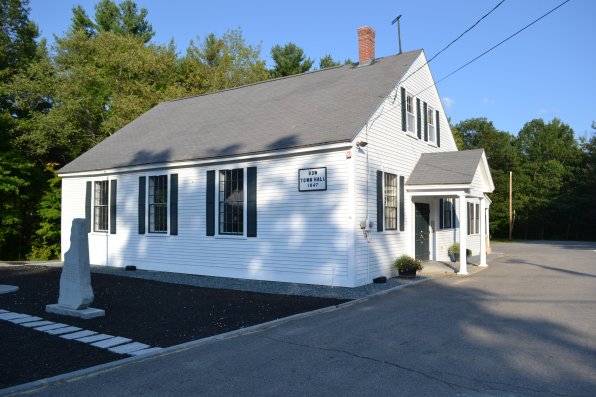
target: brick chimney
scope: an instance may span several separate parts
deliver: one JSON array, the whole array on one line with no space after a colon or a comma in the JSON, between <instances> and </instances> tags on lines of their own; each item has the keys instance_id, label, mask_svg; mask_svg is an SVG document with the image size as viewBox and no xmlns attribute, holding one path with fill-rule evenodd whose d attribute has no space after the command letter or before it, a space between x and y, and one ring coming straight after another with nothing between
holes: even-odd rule
<instances>
[{"instance_id":1,"label":"brick chimney","mask_svg":"<svg viewBox=\"0 0 596 397\"><path fill-rule=\"evenodd\" d=\"M364 27L357 29L358 36L359 50L359 65L370 63L375 57L375 32L372 28L368 26L364 26Z\"/></svg>"}]
</instances>

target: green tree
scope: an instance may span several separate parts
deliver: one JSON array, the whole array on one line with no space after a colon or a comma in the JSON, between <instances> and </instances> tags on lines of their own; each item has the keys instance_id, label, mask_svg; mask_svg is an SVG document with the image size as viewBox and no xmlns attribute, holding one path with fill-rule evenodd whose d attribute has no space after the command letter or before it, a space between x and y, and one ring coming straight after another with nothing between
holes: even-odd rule
<instances>
[{"instance_id":1,"label":"green tree","mask_svg":"<svg viewBox=\"0 0 596 397\"><path fill-rule=\"evenodd\" d=\"M524 182L520 193L524 207L518 215L518 219L523 223L524 237L545 238L564 238L574 225L573 194L577 188L577 174L582 154L572 129L566 124L555 118L550 123L546 123L541 119L536 119L526 123L518 135L516 143L522 157L518 178Z\"/></svg>"},{"instance_id":2,"label":"green tree","mask_svg":"<svg viewBox=\"0 0 596 397\"><path fill-rule=\"evenodd\" d=\"M139 9L134 1L130 0L124 0L118 6L113 0L101 0L95 7L95 26L97 31L112 32L122 35L128 35L139 38L146 44L155 35L151 25L147 20L148 11L144 8ZM80 15L79 17L82 21L86 22ZM78 16L75 11L75 18Z\"/></svg>"},{"instance_id":3,"label":"green tree","mask_svg":"<svg viewBox=\"0 0 596 397\"><path fill-rule=\"evenodd\" d=\"M306 72L311 69L314 61L307 57L302 49L295 44L291 42L282 47L279 45L275 45L271 50L271 55L275 64L271 72L271 77L282 77Z\"/></svg>"},{"instance_id":4,"label":"green tree","mask_svg":"<svg viewBox=\"0 0 596 397\"><path fill-rule=\"evenodd\" d=\"M31 253L27 256L31 260L44 260L59 259L61 248L60 241L61 231L60 227L61 209L61 179L57 174L55 167L59 165L55 163L46 164L46 170L51 176L47 183L47 185L38 207L37 214L40 220L38 228L35 232L34 240L31 249Z\"/></svg>"},{"instance_id":5,"label":"green tree","mask_svg":"<svg viewBox=\"0 0 596 397\"><path fill-rule=\"evenodd\" d=\"M319 64L319 69L323 69L333 67L340 66L341 64L340 62L333 60L332 56L329 54L326 55L320 59Z\"/></svg>"},{"instance_id":6,"label":"green tree","mask_svg":"<svg viewBox=\"0 0 596 397\"><path fill-rule=\"evenodd\" d=\"M187 95L193 95L231 88L260 81L267 79L268 75L264 61L260 59L260 46L247 45L240 29L227 31L221 38L216 37L213 33L209 34L198 46L192 41L187 50L185 57L181 59L179 64L180 78Z\"/></svg>"}]
</instances>

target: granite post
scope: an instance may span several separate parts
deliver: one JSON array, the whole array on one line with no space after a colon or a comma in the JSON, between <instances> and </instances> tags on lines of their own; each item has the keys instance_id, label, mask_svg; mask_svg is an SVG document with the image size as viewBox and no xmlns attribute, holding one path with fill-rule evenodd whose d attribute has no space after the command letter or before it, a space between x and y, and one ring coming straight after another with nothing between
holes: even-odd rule
<instances>
[{"instance_id":1,"label":"granite post","mask_svg":"<svg viewBox=\"0 0 596 397\"><path fill-rule=\"evenodd\" d=\"M74 219L72 223L70 241L70 249L66 252L60 280L60 289L58 303L46 306L46 311L52 313L73 316L87 319L105 315L105 311L89 307L94 298L91 282L88 239L86 219Z\"/></svg>"}]
</instances>

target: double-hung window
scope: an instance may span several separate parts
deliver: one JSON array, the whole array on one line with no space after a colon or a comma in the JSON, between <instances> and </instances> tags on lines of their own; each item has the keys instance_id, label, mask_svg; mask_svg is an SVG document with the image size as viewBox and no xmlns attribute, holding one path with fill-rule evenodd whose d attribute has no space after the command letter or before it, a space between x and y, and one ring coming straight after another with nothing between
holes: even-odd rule
<instances>
[{"instance_id":1,"label":"double-hung window","mask_svg":"<svg viewBox=\"0 0 596 397\"><path fill-rule=\"evenodd\" d=\"M222 170L219 171L219 191L218 195L219 201L219 235L244 235L244 199L245 195L244 190L244 168L238 168L240 169Z\"/></svg>"},{"instance_id":2,"label":"double-hung window","mask_svg":"<svg viewBox=\"0 0 596 397\"><path fill-rule=\"evenodd\" d=\"M108 184L108 180L94 181L94 203L93 212L94 216L93 227L93 232L108 232L108 227L109 205Z\"/></svg>"},{"instance_id":3,"label":"double-hung window","mask_svg":"<svg viewBox=\"0 0 596 397\"><path fill-rule=\"evenodd\" d=\"M442 199L442 214L441 212L442 220L442 229L450 229L455 227L454 222L454 198L449 198L447 199Z\"/></svg>"},{"instance_id":4,"label":"double-hung window","mask_svg":"<svg viewBox=\"0 0 596 397\"><path fill-rule=\"evenodd\" d=\"M407 132L413 133L414 135L416 126L415 123L415 111L414 98L412 94L408 93L406 93L406 102L407 124Z\"/></svg>"},{"instance_id":5,"label":"double-hung window","mask_svg":"<svg viewBox=\"0 0 596 397\"><path fill-rule=\"evenodd\" d=\"M436 141L436 125L435 114L435 110L429 106L427 109L428 134L429 142L435 143Z\"/></svg>"},{"instance_id":6,"label":"double-hung window","mask_svg":"<svg viewBox=\"0 0 596 397\"><path fill-rule=\"evenodd\" d=\"M167 233L168 229L168 175L160 175L158 176L149 176L148 201L149 233Z\"/></svg>"},{"instance_id":7,"label":"double-hung window","mask_svg":"<svg viewBox=\"0 0 596 397\"><path fill-rule=\"evenodd\" d=\"M385 230L397 230L398 204L398 190L397 175L386 173L384 175L384 226Z\"/></svg>"},{"instance_id":8,"label":"double-hung window","mask_svg":"<svg viewBox=\"0 0 596 397\"><path fill-rule=\"evenodd\" d=\"M479 204L468 203L467 207L468 213L467 220L468 218L468 235L478 234L480 233L479 224L480 219L479 216Z\"/></svg>"}]
</instances>

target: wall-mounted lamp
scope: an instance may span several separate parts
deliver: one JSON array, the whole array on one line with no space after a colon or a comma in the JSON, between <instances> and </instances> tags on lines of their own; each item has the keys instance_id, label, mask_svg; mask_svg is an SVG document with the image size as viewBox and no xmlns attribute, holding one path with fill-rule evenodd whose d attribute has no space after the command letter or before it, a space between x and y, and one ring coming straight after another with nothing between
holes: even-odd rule
<instances>
[{"instance_id":1,"label":"wall-mounted lamp","mask_svg":"<svg viewBox=\"0 0 596 397\"><path fill-rule=\"evenodd\" d=\"M358 141L356 144L357 147L362 148L368 145L368 142L364 141L360 140L362 141Z\"/></svg>"}]
</instances>

